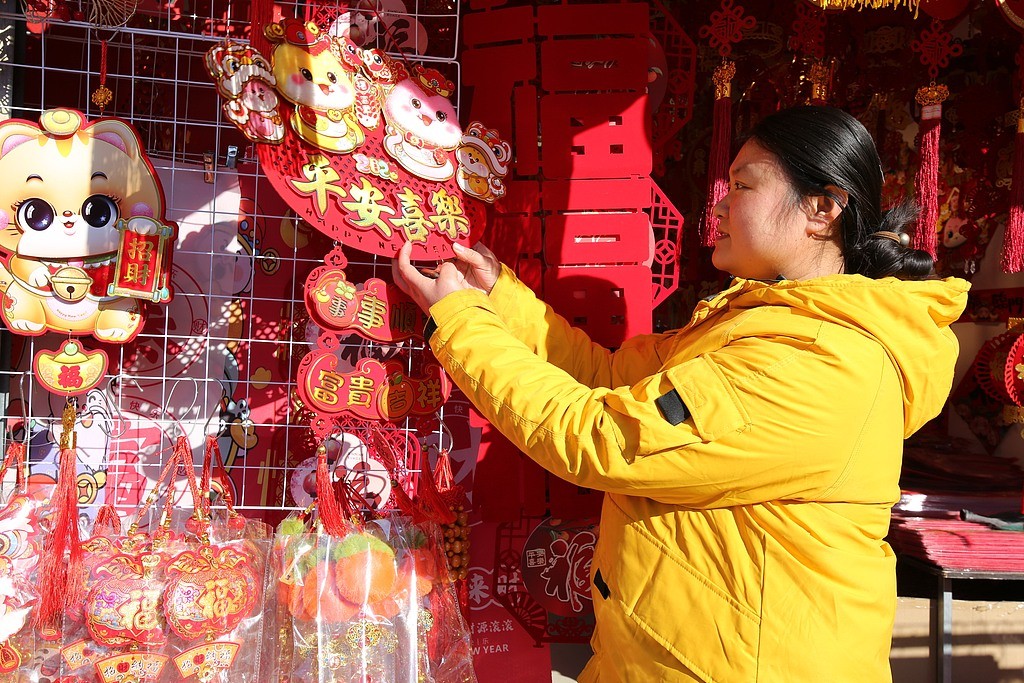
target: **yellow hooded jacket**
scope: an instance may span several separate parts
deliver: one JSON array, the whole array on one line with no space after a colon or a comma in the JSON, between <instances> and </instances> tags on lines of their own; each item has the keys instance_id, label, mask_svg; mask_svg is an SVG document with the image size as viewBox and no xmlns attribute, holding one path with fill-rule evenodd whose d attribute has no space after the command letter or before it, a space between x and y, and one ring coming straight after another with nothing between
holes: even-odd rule
<instances>
[{"instance_id":1,"label":"yellow hooded jacket","mask_svg":"<svg viewBox=\"0 0 1024 683\"><path fill-rule=\"evenodd\" d=\"M430 309L437 327L430 346L457 385L504 435L547 470L578 485L606 491L592 573L597 627L592 642L595 653L579 680L624 682L677 681L788 683L872 683L891 680L888 658L895 610L895 558L885 540L892 506L898 499L903 440L939 413L950 390L958 344L949 326L965 308L969 284L961 280L905 281L846 275L773 283L735 279L728 289L699 304L687 326L676 332L634 338L612 353L596 345L546 306L506 268L489 296L473 289L450 294ZM661 398L674 390L689 415L676 415Z\"/></svg>"}]
</instances>

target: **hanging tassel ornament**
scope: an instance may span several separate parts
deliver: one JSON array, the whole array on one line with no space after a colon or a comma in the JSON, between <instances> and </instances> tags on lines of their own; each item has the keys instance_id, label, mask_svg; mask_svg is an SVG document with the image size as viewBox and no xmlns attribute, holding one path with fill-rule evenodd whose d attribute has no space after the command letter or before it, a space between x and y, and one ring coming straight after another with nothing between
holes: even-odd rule
<instances>
[{"instance_id":1,"label":"hanging tassel ornament","mask_svg":"<svg viewBox=\"0 0 1024 683\"><path fill-rule=\"evenodd\" d=\"M919 166L915 181L915 196L920 212L913 238L913 247L929 253L934 259L937 255L937 242L939 147L942 111L942 104L950 94L948 88L935 82L940 69L948 66L951 59L963 53L962 45L943 26L942 22L935 19L911 43L910 48L920 55L921 64L927 67L931 83L918 89L915 100L921 107L921 118L919 132Z\"/></svg>"},{"instance_id":2,"label":"hanging tassel ornament","mask_svg":"<svg viewBox=\"0 0 1024 683\"><path fill-rule=\"evenodd\" d=\"M723 61L714 71L715 94L711 148L709 154L707 195L700 230L701 246L713 246L718 236L718 219L714 215L714 207L728 192L728 171L732 133L731 116L731 83L736 74L736 63L729 60L733 45L743 39L744 33L754 28L758 22L754 16L746 14L742 5L735 5L733 0L722 0L720 8L712 13L708 24L700 27L699 36L708 39L710 47L718 52Z\"/></svg>"},{"instance_id":3,"label":"hanging tassel ornament","mask_svg":"<svg viewBox=\"0 0 1024 683\"><path fill-rule=\"evenodd\" d=\"M827 19L824 11L817 7L812 7L806 3L796 3L795 8L795 18L791 26L793 33L786 45L809 66L806 76L801 76L802 85L809 81L812 88L806 102L815 105L826 105L829 98L833 73L834 61L825 59L825 38L827 26Z\"/></svg>"},{"instance_id":4,"label":"hanging tassel ornament","mask_svg":"<svg viewBox=\"0 0 1024 683\"><path fill-rule=\"evenodd\" d=\"M809 79L812 85L812 89L810 99L810 104L822 106L828 104L831 88L833 68L833 64L824 60L819 60L811 65L809 75Z\"/></svg>"},{"instance_id":5,"label":"hanging tassel ornament","mask_svg":"<svg viewBox=\"0 0 1024 683\"><path fill-rule=\"evenodd\" d=\"M715 205L728 193L728 168L730 160L731 131L731 82L736 72L735 62L725 60L714 72L713 79L715 86L715 99L713 113L713 131L709 159L707 196L702 224L701 245L707 247L714 246L718 233L719 220L714 214Z\"/></svg>"},{"instance_id":6,"label":"hanging tassel ornament","mask_svg":"<svg viewBox=\"0 0 1024 683\"><path fill-rule=\"evenodd\" d=\"M317 464L316 475L316 488L317 496L316 501L320 520L326 533L340 538L345 535L345 518L354 512L347 505L343 508L336 497L332 481L332 468L328 466L326 446L321 442L316 449ZM348 502L346 497L344 502Z\"/></svg>"},{"instance_id":7,"label":"hanging tassel ornament","mask_svg":"<svg viewBox=\"0 0 1024 683\"><path fill-rule=\"evenodd\" d=\"M1004 234L1004 242L1001 257L1001 269L1007 273L1017 273L1024 269L1024 96L1022 96L1018 110L1009 207L1009 215ZM1024 87L1024 65L1022 65L1022 87Z\"/></svg>"},{"instance_id":8,"label":"hanging tassel ornament","mask_svg":"<svg viewBox=\"0 0 1024 683\"><path fill-rule=\"evenodd\" d=\"M100 86L94 90L91 96L91 100L98 108L101 114L107 105L112 101L113 97L112 91L106 86L107 74L107 40L101 40L101 53L100 78Z\"/></svg>"},{"instance_id":9,"label":"hanging tassel ornament","mask_svg":"<svg viewBox=\"0 0 1024 683\"><path fill-rule=\"evenodd\" d=\"M947 99L949 92L947 86L932 84L919 88L916 94L916 100L921 107L921 118L919 138L919 165L915 181L915 196L920 212L913 238L913 247L928 252L934 259L937 255L938 187L939 155L939 142L941 129L942 103Z\"/></svg>"},{"instance_id":10,"label":"hanging tassel ornament","mask_svg":"<svg viewBox=\"0 0 1024 683\"><path fill-rule=\"evenodd\" d=\"M440 525L444 536L444 549L449 568L449 579L453 582L467 579L469 568L470 531L468 510L469 501L464 489L455 483L451 467L450 456L446 448L441 450L434 473L434 484L440 496L444 500L452 514L450 520Z\"/></svg>"},{"instance_id":11,"label":"hanging tassel ornament","mask_svg":"<svg viewBox=\"0 0 1024 683\"><path fill-rule=\"evenodd\" d=\"M62 432L60 438L59 467L57 481L49 504L53 510L52 529L47 545L43 549L40 565L39 583L41 591L37 621L41 627L59 629L63 615L70 606L77 604L83 600L82 551L80 542L78 520L77 439L74 429L77 415L74 400L69 398L62 415Z\"/></svg>"}]
</instances>

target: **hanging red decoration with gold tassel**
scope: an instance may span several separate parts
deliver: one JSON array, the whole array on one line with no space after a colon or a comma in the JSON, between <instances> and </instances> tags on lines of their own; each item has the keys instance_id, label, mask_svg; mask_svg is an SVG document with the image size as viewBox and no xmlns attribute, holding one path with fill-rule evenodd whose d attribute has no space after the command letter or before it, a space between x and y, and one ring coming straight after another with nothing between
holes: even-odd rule
<instances>
[{"instance_id":1,"label":"hanging red decoration with gold tassel","mask_svg":"<svg viewBox=\"0 0 1024 683\"><path fill-rule=\"evenodd\" d=\"M39 608L36 614L37 624L43 628L60 629L62 616L69 606L81 602L82 596L81 568L83 559L78 525L77 442L75 431L77 413L75 400L69 398L62 415L62 432L60 437L59 470L50 505L53 511L52 520L52 531L41 555L39 584L41 593Z\"/></svg>"},{"instance_id":2,"label":"hanging red decoration with gold tassel","mask_svg":"<svg viewBox=\"0 0 1024 683\"><path fill-rule=\"evenodd\" d=\"M919 131L919 165L915 181L915 196L920 212L912 243L914 248L926 251L935 259L937 253L937 243L936 226L938 218L938 193L939 143L941 128L942 104L948 96L948 87L933 83L918 89L915 98L921 108L921 119Z\"/></svg>"},{"instance_id":3,"label":"hanging red decoration with gold tassel","mask_svg":"<svg viewBox=\"0 0 1024 683\"><path fill-rule=\"evenodd\" d=\"M1018 70L1018 86L1020 94L1020 100L1018 109L1009 206L1009 215L1005 230L1003 248L1001 256L1001 269L1007 273L1017 273L1024 269L1024 43L1017 54Z\"/></svg>"},{"instance_id":4,"label":"hanging red decoration with gold tassel","mask_svg":"<svg viewBox=\"0 0 1024 683\"><path fill-rule=\"evenodd\" d=\"M789 49L802 56L810 65L805 79L812 84L807 103L817 105L826 105L829 99L834 68L833 60L825 60L825 35L827 20L824 11L805 3L798 3L796 7L796 17L791 26L793 33L787 44Z\"/></svg>"},{"instance_id":5,"label":"hanging red decoration with gold tassel","mask_svg":"<svg viewBox=\"0 0 1024 683\"><path fill-rule=\"evenodd\" d=\"M921 54L921 63L927 67L932 83L920 88L914 97L921 106L921 126L918 138L918 149L920 157L918 172L913 182L914 198L922 212L913 233L913 248L925 250L935 258L937 243L935 228L939 218L939 137L942 130L942 104L949 95L949 88L935 83L940 67L949 67L949 58L963 54L964 48L944 29L938 19L932 19L932 25L921 32L921 36L910 42L910 49Z\"/></svg>"},{"instance_id":6,"label":"hanging red decoration with gold tassel","mask_svg":"<svg viewBox=\"0 0 1024 683\"><path fill-rule=\"evenodd\" d=\"M731 80L735 76L736 68L734 62L726 60L714 71L715 95L712 138L709 156L707 197L702 223L701 244L706 247L714 245L718 235L718 219L714 214L714 207L728 191L728 172L731 138Z\"/></svg>"},{"instance_id":7,"label":"hanging red decoration with gold tassel","mask_svg":"<svg viewBox=\"0 0 1024 683\"><path fill-rule=\"evenodd\" d=\"M732 134L731 117L731 84L736 72L736 64L728 59L732 51L732 45L743 39L743 32L754 28L757 19L750 15L744 16L744 7L734 6L732 0L722 0L721 9L712 13L709 24L701 27L699 34L701 38L708 38L711 47L718 50L723 62L714 70L715 95L712 136L708 167L708 187L701 228L701 246L713 246L718 235L718 220L714 215L714 207L728 191L728 170Z\"/></svg>"},{"instance_id":8,"label":"hanging red decoration with gold tassel","mask_svg":"<svg viewBox=\"0 0 1024 683\"><path fill-rule=\"evenodd\" d=\"M962 54L962 47L942 25L937 19L933 19L929 28L923 30L920 37L911 42L911 49L921 54L920 61L928 67L931 83L918 89L915 98L921 108L921 118L918 141L919 157L919 166L915 181L915 198L921 211L913 237L913 247L926 251L934 258L937 254L937 242L939 146L941 128L942 104L948 97L948 87L934 83L940 67L948 66L950 58Z\"/></svg>"}]
</instances>

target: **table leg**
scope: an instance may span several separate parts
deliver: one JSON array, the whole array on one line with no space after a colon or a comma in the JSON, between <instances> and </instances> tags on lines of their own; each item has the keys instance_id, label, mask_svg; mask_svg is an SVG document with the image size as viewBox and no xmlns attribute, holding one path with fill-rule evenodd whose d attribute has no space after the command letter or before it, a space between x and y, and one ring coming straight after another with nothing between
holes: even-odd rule
<instances>
[{"instance_id":1,"label":"table leg","mask_svg":"<svg viewBox=\"0 0 1024 683\"><path fill-rule=\"evenodd\" d=\"M936 678L936 683L952 683L952 579L939 574L937 584L937 593L930 605L930 612L931 622L930 627L933 643L933 660L935 664Z\"/></svg>"}]
</instances>

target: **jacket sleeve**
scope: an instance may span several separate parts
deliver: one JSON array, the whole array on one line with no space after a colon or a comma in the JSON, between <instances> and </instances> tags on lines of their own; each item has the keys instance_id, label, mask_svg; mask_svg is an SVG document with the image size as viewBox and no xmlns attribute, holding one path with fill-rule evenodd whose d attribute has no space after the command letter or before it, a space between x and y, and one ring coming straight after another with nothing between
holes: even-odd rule
<instances>
[{"instance_id":1,"label":"jacket sleeve","mask_svg":"<svg viewBox=\"0 0 1024 683\"><path fill-rule=\"evenodd\" d=\"M489 296L494 311L503 321L509 332L540 358L564 370L579 382L589 387L611 387L631 384L656 370L660 365L672 338L671 334L640 335L625 342L622 347L613 352L593 342L581 329L574 327L534 294L508 267L503 265L501 274Z\"/></svg>"},{"instance_id":2,"label":"jacket sleeve","mask_svg":"<svg viewBox=\"0 0 1024 683\"><path fill-rule=\"evenodd\" d=\"M549 471L580 486L698 508L726 507L780 499L817 501L828 497L842 482L852 453L860 447L858 432L870 417L871 396L852 391L850 407L831 405L820 396L842 395L844 386L838 383L850 369L815 350L820 321L808 319L786 337L743 336L737 325L737 337L723 348L653 374L625 388L590 388L537 356L502 322L483 293L467 291L448 296L430 309L439 327L431 341L434 353L463 392L510 441ZM654 400L675 388L690 412L689 418L673 426L660 412ZM858 372L872 378L886 373L884 352L867 348L863 357L853 358ZM899 445L902 418L897 395L895 404L884 408L900 412L893 439ZM888 469L879 478L896 480Z\"/></svg>"}]
</instances>

